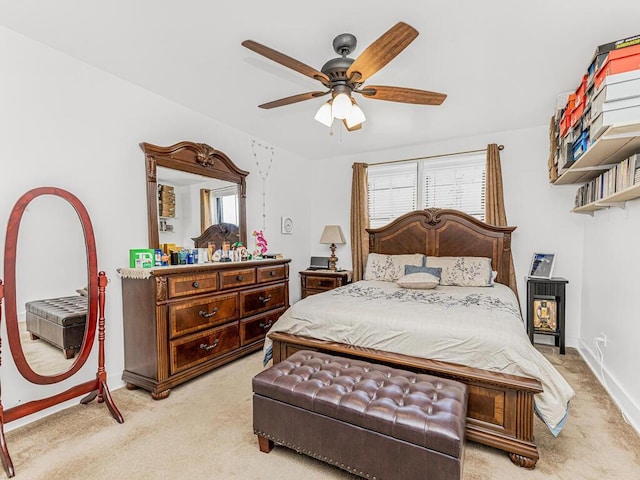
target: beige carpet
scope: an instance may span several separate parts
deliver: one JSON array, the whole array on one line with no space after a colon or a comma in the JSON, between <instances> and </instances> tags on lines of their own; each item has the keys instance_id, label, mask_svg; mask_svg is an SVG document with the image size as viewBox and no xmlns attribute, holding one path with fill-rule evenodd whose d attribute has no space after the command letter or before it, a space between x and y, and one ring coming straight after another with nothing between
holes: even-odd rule
<instances>
[{"instance_id":1,"label":"beige carpet","mask_svg":"<svg viewBox=\"0 0 640 480\"><path fill-rule=\"evenodd\" d=\"M87 406L79 405L7 433L7 441L16 471L16 479L42 480L109 479L294 479L315 480L356 478L344 472L278 446L268 455L259 452L256 439L252 432L251 377L261 370L261 353L256 353L174 389L166 400L154 401L142 390L129 391L123 388L112 393L126 420L121 426L111 419L105 406L94 402ZM553 438L542 423L536 419L535 430L541 457L535 470L529 471L515 467L504 453L469 442L465 454L464 479L527 480L550 479L583 480L640 479L640 437L630 426L626 425L603 389L575 350L568 348L566 356L560 356L554 347L539 346L573 386L578 394L572 403L569 423L558 438Z\"/></svg>"}]
</instances>

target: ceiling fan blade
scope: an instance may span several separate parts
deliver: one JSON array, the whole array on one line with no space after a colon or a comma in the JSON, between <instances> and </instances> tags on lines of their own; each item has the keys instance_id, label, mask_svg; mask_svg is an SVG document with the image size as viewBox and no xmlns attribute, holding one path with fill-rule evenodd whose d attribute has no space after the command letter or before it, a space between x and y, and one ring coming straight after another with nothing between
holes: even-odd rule
<instances>
[{"instance_id":1,"label":"ceiling fan blade","mask_svg":"<svg viewBox=\"0 0 640 480\"><path fill-rule=\"evenodd\" d=\"M403 22L399 22L366 48L354 61L347 71L347 77L357 82L362 83L386 65L411 43L418 35L418 31L409 25Z\"/></svg>"},{"instance_id":2,"label":"ceiling fan blade","mask_svg":"<svg viewBox=\"0 0 640 480\"><path fill-rule=\"evenodd\" d=\"M287 105L311 99L321 97L331 92L329 91L323 92L317 91L309 92L288 97L277 100L260 105L258 107L265 109L269 109Z\"/></svg>"},{"instance_id":3,"label":"ceiling fan blade","mask_svg":"<svg viewBox=\"0 0 640 480\"><path fill-rule=\"evenodd\" d=\"M284 54L256 42L251 40L245 40L241 44L251 50L282 65L319 81L328 87L330 81L327 75L307 65Z\"/></svg>"},{"instance_id":4,"label":"ceiling fan blade","mask_svg":"<svg viewBox=\"0 0 640 480\"><path fill-rule=\"evenodd\" d=\"M368 98L379 100L426 105L441 105L447 96L446 94L410 88L389 86L368 86L360 90L355 90Z\"/></svg>"}]
</instances>

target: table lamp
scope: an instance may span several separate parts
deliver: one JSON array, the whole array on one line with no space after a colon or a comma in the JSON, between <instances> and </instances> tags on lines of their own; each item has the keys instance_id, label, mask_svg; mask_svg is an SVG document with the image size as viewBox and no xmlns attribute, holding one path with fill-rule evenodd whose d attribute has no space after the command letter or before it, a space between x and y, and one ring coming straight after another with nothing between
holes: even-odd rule
<instances>
[{"instance_id":1,"label":"table lamp","mask_svg":"<svg viewBox=\"0 0 640 480\"><path fill-rule=\"evenodd\" d=\"M325 244L330 244L331 254L329 258L329 270L336 270L336 264L338 260L335 254L336 244L342 244L346 243L340 225L326 225L321 236L320 243Z\"/></svg>"}]
</instances>

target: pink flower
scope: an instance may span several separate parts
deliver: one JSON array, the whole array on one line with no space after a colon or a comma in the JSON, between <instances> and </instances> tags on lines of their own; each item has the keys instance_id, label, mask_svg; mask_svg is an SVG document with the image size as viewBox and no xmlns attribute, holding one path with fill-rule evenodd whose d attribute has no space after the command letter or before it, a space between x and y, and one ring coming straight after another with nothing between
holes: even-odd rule
<instances>
[{"instance_id":1,"label":"pink flower","mask_svg":"<svg viewBox=\"0 0 640 480\"><path fill-rule=\"evenodd\" d=\"M268 245L267 241L264 237L263 231L262 230L252 231L252 235L256 237L256 245L259 250L260 248L260 253L263 254L267 252L268 250Z\"/></svg>"}]
</instances>

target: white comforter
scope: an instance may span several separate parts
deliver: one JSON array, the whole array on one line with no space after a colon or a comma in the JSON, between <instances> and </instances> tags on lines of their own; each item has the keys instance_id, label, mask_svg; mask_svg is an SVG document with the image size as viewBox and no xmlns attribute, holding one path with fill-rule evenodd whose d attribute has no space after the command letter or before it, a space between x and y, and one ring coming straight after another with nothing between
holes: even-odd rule
<instances>
[{"instance_id":1,"label":"white comforter","mask_svg":"<svg viewBox=\"0 0 640 480\"><path fill-rule=\"evenodd\" d=\"M535 395L536 412L556 436L564 424L570 400L574 394L573 389L545 357L532 346L526 333L516 298L509 288L500 284L489 287L454 287L440 286L432 290L405 289L392 282L372 281L360 281L343 287L309 297L295 304L280 317L269 332L282 332L460 364L482 369L539 379L545 392ZM265 343L265 363L271 358L272 344L268 337Z\"/></svg>"}]
</instances>

